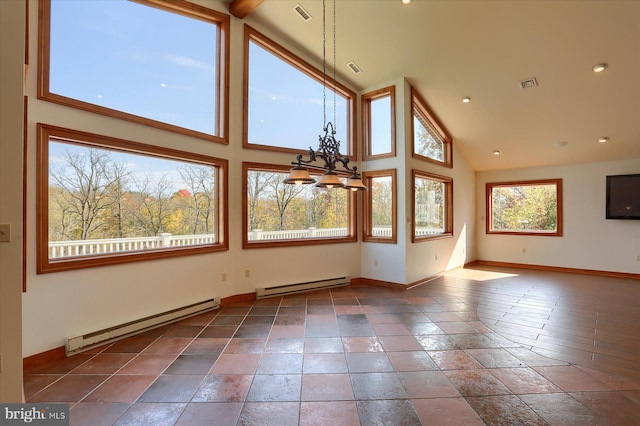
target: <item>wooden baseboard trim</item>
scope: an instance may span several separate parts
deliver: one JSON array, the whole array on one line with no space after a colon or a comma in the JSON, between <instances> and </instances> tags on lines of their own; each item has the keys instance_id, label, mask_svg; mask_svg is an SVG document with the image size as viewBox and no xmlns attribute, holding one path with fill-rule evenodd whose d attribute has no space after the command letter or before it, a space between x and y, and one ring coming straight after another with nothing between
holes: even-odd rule
<instances>
[{"instance_id":1,"label":"wooden baseboard trim","mask_svg":"<svg viewBox=\"0 0 640 426\"><path fill-rule=\"evenodd\" d=\"M230 296L221 299L221 307L225 307L232 304L245 303L253 303L256 299L256 292L251 292L253 293L248 293Z\"/></svg>"},{"instance_id":2,"label":"wooden baseboard trim","mask_svg":"<svg viewBox=\"0 0 640 426\"><path fill-rule=\"evenodd\" d=\"M43 364L46 364L56 360L63 359L66 357L65 346L61 346L47 351L29 356L23 359L23 371L27 371L37 367Z\"/></svg>"},{"instance_id":3,"label":"wooden baseboard trim","mask_svg":"<svg viewBox=\"0 0 640 426\"><path fill-rule=\"evenodd\" d=\"M538 270L556 272L561 272L577 274L610 277L617 278L640 279L640 274L629 273L608 271L563 267L517 263L477 260L465 265L465 267L476 265L480 265L502 267L509 267L514 268Z\"/></svg>"},{"instance_id":4,"label":"wooden baseboard trim","mask_svg":"<svg viewBox=\"0 0 640 426\"><path fill-rule=\"evenodd\" d=\"M367 278L352 278L351 285L360 285L364 284L395 289L404 291L409 290L434 280L443 276L443 273L439 273L413 282L412 283L404 284L392 282L373 279Z\"/></svg>"},{"instance_id":5,"label":"wooden baseboard trim","mask_svg":"<svg viewBox=\"0 0 640 426\"><path fill-rule=\"evenodd\" d=\"M360 278L351 278L351 286L366 285L370 285L395 289L400 290L406 290L407 285L402 284L398 283L380 280L358 277Z\"/></svg>"}]
</instances>

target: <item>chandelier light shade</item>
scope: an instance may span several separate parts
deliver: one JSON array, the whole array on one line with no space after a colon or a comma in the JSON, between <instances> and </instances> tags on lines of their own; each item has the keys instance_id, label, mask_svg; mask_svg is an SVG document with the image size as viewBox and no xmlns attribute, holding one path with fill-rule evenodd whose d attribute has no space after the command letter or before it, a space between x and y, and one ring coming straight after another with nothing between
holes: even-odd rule
<instances>
[{"instance_id":1,"label":"chandelier light shade","mask_svg":"<svg viewBox=\"0 0 640 426\"><path fill-rule=\"evenodd\" d=\"M343 188L355 191L367 190L357 170L357 166L349 166L350 158L340 153L340 142L335 139L336 130L333 123L326 121L326 45L325 0L323 0L323 99L323 113L325 123L323 129L324 135L319 135L319 146L315 151L311 146L307 152L308 159L304 159L302 154L297 155L296 160L290 164L294 165L284 183L289 184L308 184L315 183L316 187L329 189L334 188ZM333 0L333 36L334 58L333 70L335 82L335 0ZM311 177L309 170L324 172L318 181ZM348 176L345 183L341 180L340 175ZM334 123L336 105L334 88ZM325 163L315 164L317 160Z\"/></svg>"},{"instance_id":2,"label":"chandelier light shade","mask_svg":"<svg viewBox=\"0 0 640 426\"><path fill-rule=\"evenodd\" d=\"M317 187L330 189L336 187L334 188L344 187L344 185L336 173L332 171L326 171L317 182L315 186Z\"/></svg>"},{"instance_id":3,"label":"chandelier light shade","mask_svg":"<svg viewBox=\"0 0 640 426\"><path fill-rule=\"evenodd\" d=\"M315 179L312 178L306 168L300 166L296 166L290 170L289 176L284 180L284 183L289 184L295 184L295 185L315 183Z\"/></svg>"}]
</instances>

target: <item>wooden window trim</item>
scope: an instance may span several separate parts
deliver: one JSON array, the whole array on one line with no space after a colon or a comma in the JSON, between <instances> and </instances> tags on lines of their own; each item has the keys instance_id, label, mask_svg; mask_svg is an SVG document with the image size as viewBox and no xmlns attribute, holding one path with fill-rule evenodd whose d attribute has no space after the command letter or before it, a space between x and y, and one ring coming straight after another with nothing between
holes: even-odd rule
<instances>
[{"instance_id":1,"label":"wooden window trim","mask_svg":"<svg viewBox=\"0 0 640 426\"><path fill-rule=\"evenodd\" d=\"M304 150L266 145L249 143L249 119L248 115L249 101L249 42L253 42L289 64L319 83L323 83L323 75L321 71L281 45L272 40L247 24L244 25L244 49L243 98L243 148L298 154L308 152ZM346 154L354 161L358 161L355 147L356 133L354 122L356 115L356 93L327 74L326 79L326 87L346 98L347 104L347 133ZM318 146L312 146L314 150Z\"/></svg>"},{"instance_id":2,"label":"wooden window trim","mask_svg":"<svg viewBox=\"0 0 640 426\"><path fill-rule=\"evenodd\" d=\"M386 170L371 171L363 172L362 178L365 184L369 189L363 193L363 241L368 242L397 244L397 194L396 179L397 173L396 169L384 169ZM391 177L392 197L392 219L391 223L392 235L390 238L377 237L373 235L372 200L371 190L372 186L372 180L378 177Z\"/></svg>"},{"instance_id":3,"label":"wooden window trim","mask_svg":"<svg viewBox=\"0 0 640 426\"><path fill-rule=\"evenodd\" d=\"M395 102L395 86L390 86L378 90L363 94L361 98L362 124L363 140L363 161L397 156L396 155L396 136L395 123L396 119ZM371 102L385 97L389 97L391 109L390 124L391 133L390 138L390 152L375 155L371 154L372 150L371 107Z\"/></svg>"},{"instance_id":4,"label":"wooden window trim","mask_svg":"<svg viewBox=\"0 0 640 426\"><path fill-rule=\"evenodd\" d=\"M486 205L485 226L486 234L503 235L515 235L544 236L559 237L563 236L563 183L562 179L545 179L541 180L529 180L519 181L497 182L487 182L485 198ZM492 191L494 187L525 186L536 186L539 185L555 185L557 198L556 213L556 232L534 231L497 231L492 229Z\"/></svg>"},{"instance_id":5,"label":"wooden window trim","mask_svg":"<svg viewBox=\"0 0 640 426\"><path fill-rule=\"evenodd\" d=\"M449 177L439 175L413 169L412 174L412 242L415 243L445 238L450 238L454 236L453 229L453 219L454 215L453 204L453 179ZM445 184L445 231L439 234L417 237L416 234L416 199L415 195L416 191L416 185L415 187L416 178L422 178L440 182Z\"/></svg>"},{"instance_id":6,"label":"wooden window trim","mask_svg":"<svg viewBox=\"0 0 640 426\"><path fill-rule=\"evenodd\" d=\"M453 168L453 139L451 135L447 130L416 89L411 87L411 126L412 148L412 157L449 168ZM444 142L444 161L439 161L416 153L416 147L414 123L414 115L418 115L426 121L433 130L437 132Z\"/></svg>"},{"instance_id":7,"label":"wooden window trim","mask_svg":"<svg viewBox=\"0 0 640 426\"><path fill-rule=\"evenodd\" d=\"M229 248L228 238L229 232L228 219L228 160L130 141L38 123L37 124L36 215L37 273L40 274L109 265L157 259L206 253L225 251ZM218 229L218 242L213 244L137 252L76 257L62 260L50 260L48 253L48 212L49 140L52 138L92 147L114 149L135 154L143 154L168 159L173 159L215 166L218 171L217 179Z\"/></svg>"},{"instance_id":8,"label":"wooden window trim","mask_svg":"<svg viewBox=\"0 0 640 426\"><path fill-rule=\"evenodd\" d=\"M213 135L125 112L79 100L50 92L50 49L51 5L50 0L40 0L39 9L38 88L38 99L44 100L82 110L151 127L218 143L228 145L229 121L229 84L230 16L184 0L173 0L169 2L162 0L134 0L138 3L177 14L215 24L217 28L217 44L216 48L218 64L217 81L216 125L217 135Z\"/></svg>"},{"instance_id":9,"label":"wooden window trim","mask_svg":"<svg viewBox=\"0 0 640 426\"><path fill-rule=\"evenodd\" d=\"M334 238L303 239L295 240L281 240L249 241L248 236L248 206L247 195L248 191L247 184L248 171L280 172L286 173L290 170L290 166L263 163L247 162L242 162L242 193L243 197L242 206L242 233L243 237L242 244L243 249L285 247L316 245L357 242L357 214L356 216L357 205L356 192L352 191L348 191L348 235L344 237ZM336 188L337 191L347 191L344 189Z\"/></svg>"}]
</instances>

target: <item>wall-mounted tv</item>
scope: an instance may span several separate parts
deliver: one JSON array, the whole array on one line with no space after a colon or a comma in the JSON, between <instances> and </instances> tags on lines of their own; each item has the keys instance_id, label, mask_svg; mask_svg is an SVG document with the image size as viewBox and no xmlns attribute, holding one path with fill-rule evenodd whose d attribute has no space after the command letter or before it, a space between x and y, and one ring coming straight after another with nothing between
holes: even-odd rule
<instances>
[{"instance_id":1,"label":"wall-mounted tv","mask_svg":"<svg viewBox=\"0 0 640 426\"><path fill-rule=\"evenodd\" d=\"M640 174L631 174L629 175L615 175L606 177L606 219L619 219L640 220Z\"/></svg>"}]
</instances>

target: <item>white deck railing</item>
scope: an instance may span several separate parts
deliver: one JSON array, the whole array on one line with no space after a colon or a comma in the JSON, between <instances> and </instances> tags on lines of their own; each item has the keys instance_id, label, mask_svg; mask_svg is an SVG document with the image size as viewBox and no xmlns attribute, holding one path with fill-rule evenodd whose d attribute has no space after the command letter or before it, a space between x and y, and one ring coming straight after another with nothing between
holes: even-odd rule
<instances>
[{"instance_id":1,"label":"white deck railing","mask_svg":"<svg viewBox=\"0 0 640 426\"><path fill-rule=\"evenodd\" d=\"M327 228L323 229L309 228L308 229L296 230L272 231L255 230L248 232L248 237L249 241L264 240L288 240L295 239L318 238L343 237L348 235L348 228Z\"/></svg>"},{"instance_id":2,"label":"white deck railing","mask_svg":"<svg viewBox=\"0 0 640 426\"><path fill-rule=\"evenodd\" d=\"M163 233L158 236L108 239L61 241L49 242L48 246L49 259L136 251L173 247L179 247L195 245L211 244L216 242L216 234L174 235L167 233ZM315 238L343 237L348 235L348 228L330 228L322 229L310 228L302 230L270 231L255 230L248 233L248 241L267 240L289 240ZM373 228L373 235L380 237L391 237L391 228ZM440 229L420 228L416 231L418 236L435 234L445 232Z\"/></svg>"},{"instance_id":3,"label":"white deck railing","mask_svg":"<svg viewBox=\"0 0 640 426\"><path fill-rule=\"evenodd\" d=\"M82 240L62 241L49 242L49 259L78 256L147 250L170 247L177 247L195 245L210 244L216 242L216 234L180 235L173 235L169 233L163 233L158 236L148 237L139 237L108 239Z\"/></svg>"}]
</instances>

